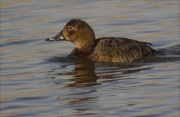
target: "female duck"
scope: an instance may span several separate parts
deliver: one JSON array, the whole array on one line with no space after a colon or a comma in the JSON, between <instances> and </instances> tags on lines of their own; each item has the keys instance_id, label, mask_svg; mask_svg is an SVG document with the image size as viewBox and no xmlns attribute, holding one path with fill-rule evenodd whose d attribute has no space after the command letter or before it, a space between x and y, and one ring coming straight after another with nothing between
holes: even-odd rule
<instances>
[{"instance_id":1,"label":"female duck","mask_svg":"<svg viewBox=\"0 0 180 117\"><path fill-rule=\"evenodd\" d=\"M84 21L78 19L74 19L72 20L71 20L67 23L62 31L54 37L46 39L46 41L55 41L66 40L70 41L75 44L75 47L69 56L75 59L87 59L95 61L108 62L131 62L142 59L150 55L156 54L154 53L157 52L146 44L150 44L151 43L137 41L132 39L122 38L110 37L106 37L95 39L95 35L93 29Z\"/></svg>"}]
</instances>

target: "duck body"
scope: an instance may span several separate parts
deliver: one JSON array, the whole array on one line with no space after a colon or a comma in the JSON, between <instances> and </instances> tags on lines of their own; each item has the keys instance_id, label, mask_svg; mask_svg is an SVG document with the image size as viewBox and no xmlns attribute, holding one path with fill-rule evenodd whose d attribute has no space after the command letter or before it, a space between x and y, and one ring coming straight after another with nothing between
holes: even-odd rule
<instances>
[{"instance_id":1,"label":"duck body","mask_svg":"<svg viewBox=\"0 0 180 117\"><path fill-rule=\"evenodd\" d=\"M131 39L122 38L108 37L103 37L105 38L100 38L95 40L96 42L95 46L93 50L93 51L86 53L85 51L85 53L77 48L74 48L74 49L69 56L70 57L77 59L87 59L95 61L106 62L132 62L138 60L140 60L148 56L155 54L155 50L146 45L149 44L151 43L149 43L136 41Z\"/></svg>"},{"instance_id":2,"label":"duck body","mask_svg":"<svg viewBox=\"0 0 180 117\"><path fill-rule=\"evenodd\" d=\"M46 39L46 41L50 41L57 40L55 41L64 40L68 40L75 44L75 46L76 46L68 57L70 57L76 59L86 59L95 61L106 62L132 62L137 60L141 60L146 57L155 54L156 52L155 50L148 46L151 43L137 41L132 39L113 37L104 37L96 39L95 40L95 36L94 32L90 26L85 22L81 20L75 19L70 21L69 21L64 28L59 34L54 37Z\"/></svg>"}]
</instances>

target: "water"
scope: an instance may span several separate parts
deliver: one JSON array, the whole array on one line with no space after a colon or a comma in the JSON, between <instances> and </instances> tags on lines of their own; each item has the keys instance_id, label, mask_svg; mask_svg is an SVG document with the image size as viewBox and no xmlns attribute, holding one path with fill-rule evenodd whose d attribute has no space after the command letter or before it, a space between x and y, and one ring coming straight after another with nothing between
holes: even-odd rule
<instances>
[{"instance_id":1,"label":"water","mask_svg":"<svg viewBox=\"0 0 180 117\"><path fill-rule=\"evenodd\" d=\"M1 116L4 117L69 117L90 116L94 117L107 116L130 117L179 117L180 102L179 101L179 71L180 67L179 60L180 51L179 30L179 0L167 0L149 1L145 0L127 1L80 1L76 0L66 1L48 1L2 0L1 3L1 91ZM66 23L73 18L79 18L89 23L95 31L96 37L106 36L123 37L136 39L142 41L153 43L153 48L164 52L143 62L127 63L107 63L87 61L79 61L69 60L65 58L71 51L75 47L72 43L64 41L60 42L44 42L46 38L54 36L61 31Z\"/></svg>"}]
</instances>

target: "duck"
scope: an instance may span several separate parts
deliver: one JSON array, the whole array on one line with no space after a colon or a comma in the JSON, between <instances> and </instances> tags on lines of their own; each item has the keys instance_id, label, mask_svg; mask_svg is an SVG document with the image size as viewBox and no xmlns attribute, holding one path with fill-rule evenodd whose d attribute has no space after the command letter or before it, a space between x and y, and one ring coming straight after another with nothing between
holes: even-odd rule
<instances>
[{"instance_id":1,"label":"duck","mask_svg":"<svg viewBox=\"0 0 180 117\"><path fill-rule=\"evenodd\" d=\"M152 45L151 43L138 41L137 40L119 37L103 37L95 39L95 34L93 30L88 23L80 19L73 19L68 22L67 23L60 33L53 37L45 39L45 41L59 41L64 40L71 41L75 46L75 47L72 51L68 57L75 59L85 59L100 62L132 62L140 60L142 60L147 57L150 56L154 55L157 51L155 50L148 45Z\"/></svg>"}]
</instances>

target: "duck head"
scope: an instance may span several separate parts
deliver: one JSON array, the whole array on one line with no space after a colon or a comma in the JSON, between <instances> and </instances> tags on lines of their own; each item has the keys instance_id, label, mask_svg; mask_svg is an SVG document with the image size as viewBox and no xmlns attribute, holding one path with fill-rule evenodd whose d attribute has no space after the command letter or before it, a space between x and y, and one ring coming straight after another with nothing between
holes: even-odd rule
<instances>
[{"instance_id":1,"label":"duck head","mask_svg":"<svg viewBox=\"0 0 180 117\"><path fill-rule=\"evenodd\" d=\"M74 20L70 20L65 26L61 32L55 36L51 38L46 39L45 41L56 41L65 40L70 41L75 44L76 48L81 49L81 48L85 48L89 46L94 46L94 42L95 36L94 32L90 26L84 21L77 19L72 19Z\"/></svg>"}]
</instances>

